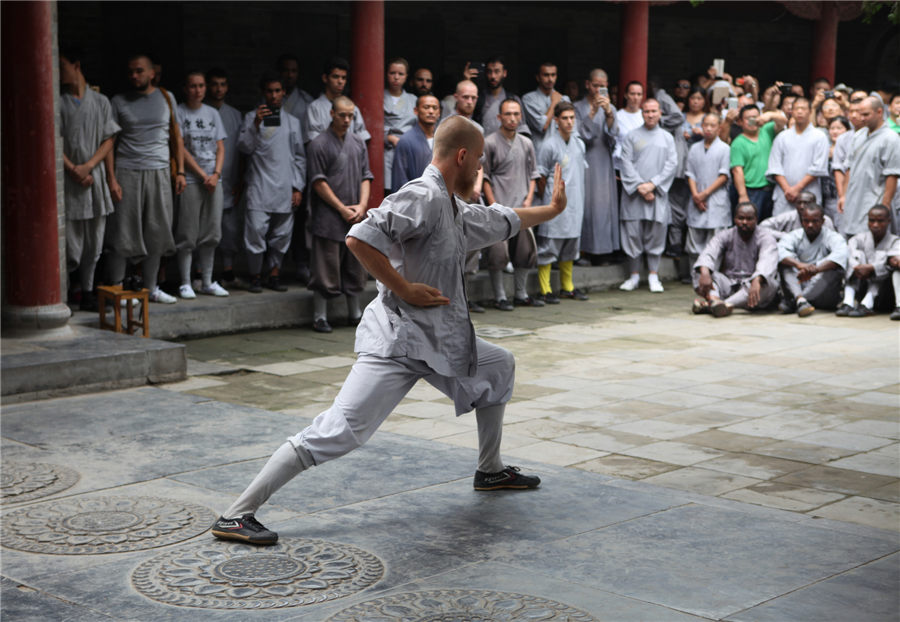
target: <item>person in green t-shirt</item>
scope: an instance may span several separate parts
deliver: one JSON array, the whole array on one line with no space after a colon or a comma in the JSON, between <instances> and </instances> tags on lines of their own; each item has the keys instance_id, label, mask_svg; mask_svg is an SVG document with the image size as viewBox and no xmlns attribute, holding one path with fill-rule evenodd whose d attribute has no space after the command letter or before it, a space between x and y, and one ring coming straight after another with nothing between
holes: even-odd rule
<instances>
[{"instance_id":1,"label":"person in green t-shirt","mask_svg":"<svg viewBox=\"0 0 900 622\"><path fill-rule=\"evenodd\" d=\"M772 215L772 188L765 176L768 165L769 155L775 135L783 129L787 122L786 116L780 111L769 111L761 115L757 106L753 104L742 107L738 120L743 132L732 142L730 160L733 181L737 196L738 202L752 202L759 211L761 221Z\"/></svg>"}]
</instances>

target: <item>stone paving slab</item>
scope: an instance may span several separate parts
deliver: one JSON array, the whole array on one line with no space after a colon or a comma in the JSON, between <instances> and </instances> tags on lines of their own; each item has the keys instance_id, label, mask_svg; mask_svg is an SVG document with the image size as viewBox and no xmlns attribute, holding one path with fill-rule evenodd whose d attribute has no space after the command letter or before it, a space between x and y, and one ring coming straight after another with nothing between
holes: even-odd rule
<instances>
[{"instance_id":1,"label":"stone paving slab","mask_svg":"<svg viewBox=\"0 0 900 622\"><path fill-rule=\"evenodd\" d=\"M544 478L540 490L484 494L471 489L474 449L382 431L360 450L305 473L279 491L260 517L282 536L278 553L218 542L207 533L152 548L104 554L57 555L2 548L2 616L20 620L325 620L353 607L390 607L391 597L421 608L423 616L440 612L422 593L438 595L448 607L476 601L519 610L551 606L600 619L631 620L753 619L753 606L774 620L781 611L819 611L816 599L841 598L856 584L881 592L876 600L846 604L877 615L897 588L889 567L874 564L900 550L896 533L732 501L530 460L519 463ZM25 508L37 518L62 502L87 505L98 498L161 499L204 507L214 514L231 501L285 436L309 419L161 389L132 390L4 407L2 424L3 460L57 462L77 470L83 478L75 486L40 499L3 505L3 523ZM304 552L323 546L370 556L374 575L369 586L314 605L279 606L302 592L293 578L304 568ZM65 518L61 523L101 537L126 515L104 512ZM270 586L272 594L250 595L235 586L223 598L208 578L248 574ZM190 598L191 606L158 602L159 594L209 585ZM253 598L268 598L258 610L211 608L222 601L239 607ZM125 400L131 406L124 415L119 405ZM323 593L336 590L333 578ZM77 536L69 545L84 546ZM154 536L141 533L151 546Z\"/></svg>"}]
</instances>

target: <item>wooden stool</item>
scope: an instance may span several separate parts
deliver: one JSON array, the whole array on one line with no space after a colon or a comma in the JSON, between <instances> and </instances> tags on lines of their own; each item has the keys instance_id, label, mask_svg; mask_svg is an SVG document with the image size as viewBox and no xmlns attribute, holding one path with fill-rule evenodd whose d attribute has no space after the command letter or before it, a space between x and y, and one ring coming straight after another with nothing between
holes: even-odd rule
<instances>
[{"instance_id":1,"label":"wooden stool","mask_svg":"<svg viewBox=\"0 0 900 622\"><path fill-rule=\"evenodd\" d=\"M123 332L121 312L122 308L121 301L126 300L126 323L125 332L133 335L137 328L143 328L143 338L149 338L149 290L145 288L138 291L124 290L120 284L111 286L97 286L101 329L108 329L119 333ZM114 312L114 322L113 326L107 323L105 314L107 301L112 304ZM141 321L136 321L133 316L135 298L141 302Z\"/></svg>"}]
</instances>

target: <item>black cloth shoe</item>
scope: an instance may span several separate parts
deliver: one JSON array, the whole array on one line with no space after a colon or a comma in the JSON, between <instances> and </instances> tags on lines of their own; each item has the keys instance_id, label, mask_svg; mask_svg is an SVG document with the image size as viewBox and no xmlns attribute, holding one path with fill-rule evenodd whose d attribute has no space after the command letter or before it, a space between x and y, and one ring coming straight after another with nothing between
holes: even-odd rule
<instances>
[{"instance_id":1,"label":"black cloth shoe","mask_svg":"<svg viewBox=\"0 0 900 622\"><path fill-rule=\"evenodd\" d=\"M264 527L251 512L236 519L227 519L220 517L214 524L211 531L216 538L227 540L235 540L252 544L265 545L274 545L278 539L278 534Z\"/></svg>"},{"instance_id":2,"label":"black cloth shoe","mask_svg":"<svg viewBox=\"0 0 900 622\"><path fill-rule=\"evenodd\" d=\"M894 309L890 315L890 320L900 320L900 306L899 306Z\"/></svg>"},{"instance_id":3,"label":"black cloth shoe","mask_svg":"<svg viewBox=\"0 0 900 622\"><path fill-rule=\"evenodd\" d=\"M494 308L503 311L514 311L514 306L509 300L504 298L504 299L496 301L495 300L493 304Z\"/></svg>"},{"instance_id":4,"label":"black cloth shoe","mask_svg":"<svg viewBox=\"0 0 900 622\"><path fill-rule=\"evenodd\" d=\"M322 318L317 318L314 322L312 326L313 330L320 333L331 333L333 329L326 319Z\"/></svg>"},{"instance_id":5,"label":"black cloth shoe","mask_svg":"<svg viewBox=\"0 0 900 622\"><path fill-rule=\"evenodd\" d=\"M550 305L560 304L560 298L555 294L551 293L538 295L536 298L540 300L546 304L552 304Z\"/></svg>"},{"instance_id":6,"label":"black cloth shoe","mask_svg":"<svg viewBox=\"0 0 900 622\"><path fill-rule=\"evenodd\" d=\"M476 471L474 478L474 489L484 491L507 489L530 489L537 488L540 484L540 477L533 476L521 475L519 467L513 466L506 466L503 470L497 473L488 473Z\"/></svg>"},{"instance_id":7,"label":"black cloth shoe","mask_svg":"<svg viewBox=\"0 0 900 622\"><path fill-rule=\"evenodd\" d=\"M558 297L562 298L581 301L586 301L590 298L583 292L576 288L570 291L566 290L561 290Z\"/></svg>"},{"instance_id":8,"label":"black cloth shoe","mask_svg":"<svg viewBox=\"0 0 900 622\"><path fill-rule=\"evenodd\" d=\"M271 275L267 280L265 286L269 289L279 292L285 292L289 289L280 282L279 276L275 275Z\"/></svg>"},{"instance_id":9,"label":"black cloth shoe","mask_svg":"<svg viewBox=\"0 0 900 622\"><path fill-rule=\"evenodd\" d=\"M843 317L848 317L854 309L853 307L843 302L838 308L835 313L836 316Z\"/></svg>"},{"instance_id":10,"label":"black cloth shoe","mask_svg":"<svg viewBox=\"0 0 900 622\"><path fill-rule=\"evenodd\" d=\"M485 308L476 302L472 301L468 301L468 306L470 313L484 313L486 312Z\"/></svg>"},{"instance_id":11,"label":"black cloth shoe","mask_svg":"<svg viewBox=\"0 0 900 622\"><path fill-rule=\"evenodd\" d=\"M525 298L514 298L513 301L514 306L521 306L542 307L546 304L541 300L539 300L530 296L526 296Z\"/></svg>"},{"instance_id":12,"label":"black cloth shoe","mask_svg":"<svg viewBox=\"0 0 900 622\"><path fill-rule=\"evenodd\" d=\"M79 304L79 309L83 311L88 311L95 312L99 310L97 295L93 292L82 292Z\"/></svg>"},{"instance_id":13,"label":"black cloth shoe","mask_svg":"<svg viewBox=\"0 0 900 622\"><path fill-rule=\"evenodd\" d=\"M862 304L860 304L857 308L853 309L848 315L848 317L855 317L853 318L862 317L866 317L870 316L874 314L874 310Z\"/></svg>"},{"instance_id":14,"label":"black cloth shoe","mask_svg":"<svg viewBox=\"0 0 900 622\"><path fill-rule=\"evenodd\" d=\"M300 284L305 285L309 283L311 276L310 271L308 266L300 264L297 268L296 279Z\"/></svg>"},{"instance_id":15,"label":"black cloth shoe","mask_svg":"<svg viewBox=\"0 0 900 622\"><path fill-rule=\"evenodd\" d=\"M347 326L351 327L355 327L359 325L361 321L362 316L352 317L348 316L347 321Z\"/></svg>"},{"instance_id":16,"label":"black cloth shoe","mask_svg":"<svg viewBox=\"0 0 900 622\"><path fill-rule=\"evenodd\" d=\"M255 275L251 277L250 284L247 291L251 293L262 293L262 283L260 275Z\"/></svg>"}]
</instances>

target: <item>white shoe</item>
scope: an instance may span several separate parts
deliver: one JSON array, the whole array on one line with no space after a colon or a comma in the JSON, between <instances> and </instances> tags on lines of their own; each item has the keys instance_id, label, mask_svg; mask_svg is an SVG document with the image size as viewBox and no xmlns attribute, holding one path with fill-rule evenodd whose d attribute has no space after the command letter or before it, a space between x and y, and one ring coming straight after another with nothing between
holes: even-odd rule
<instances>
[{"instance_id":1,"label":"white shoe","mask_svg":"<svg viewBox=\"0 0 900 622\"><path fill-rule=\"evenodd\" d=\"M225 297L229 296L229 292L216 282L214 280L209 286L203 287L199 290L202 294L216 296L221 297Z\"/></svg>"},{"instance_id":2,"label":"white shoe","mask_svg":"<svg viewBox=\"0 0 900 622\"><path fill-rule=\"evenodd\" d=\"M649 292L656 293L660 293L664 292L664 288L662 284L658 281L653 281L649 282Z\"/></svg>"},{"instance_id":3,"label":"white shoe","mask_svg":"<svg viewBox=\"0 0 900 622\"><path fill-rule=\"evenodd\" d=\"M179 287L179 296L183 299L195 299L196 297L194 290L190 284L184 284Z\"/></svg>"},{"instance_id":4,"label":"white shoe","mask_svg":"<svg viewBox=\"0 0 900 622\"><path fill-rule=\"evenodd\" d=\"M619 289L623 291L633 291L638 288L639 280L628 279L619 286Z\"/></svg>"},{"instance_id":5,"label":"white shoe","mask_svg":"<svg viewBox=\"0 0 900 622\"><path fill-rule=\"evenodd\" d=\"M168 294L160 289L159 286L156 286L153 291L151 291L148 297L150 302L166 304L173 304L177 302L177 299L175 297Z\"/></svg>"}]
</instances>

